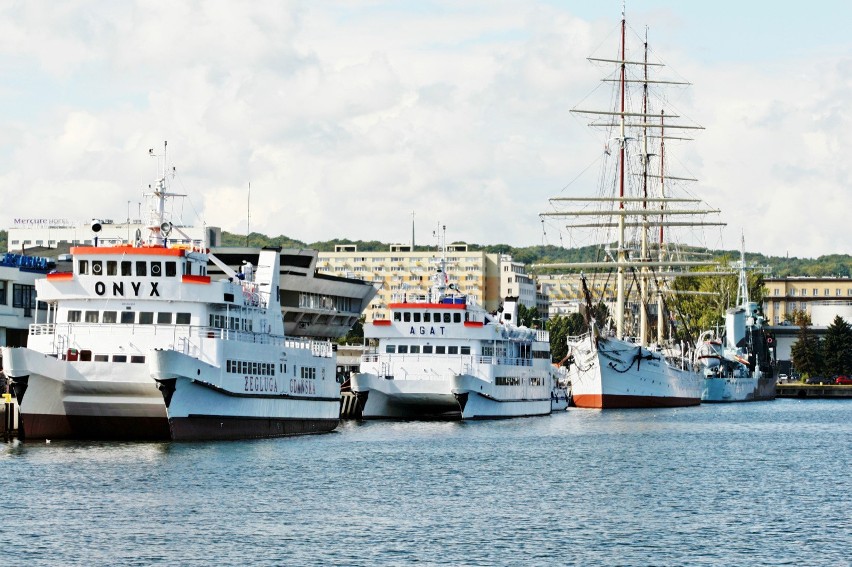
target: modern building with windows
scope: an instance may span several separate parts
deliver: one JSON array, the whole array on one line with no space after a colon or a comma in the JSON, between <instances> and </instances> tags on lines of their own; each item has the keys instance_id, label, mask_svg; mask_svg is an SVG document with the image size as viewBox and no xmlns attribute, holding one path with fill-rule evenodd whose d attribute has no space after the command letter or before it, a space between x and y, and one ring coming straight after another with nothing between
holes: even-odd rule
<instances>
[{"instance_id":1,"label":"modern building with windows","mask_svg":"<svg viewBox=\"0 0 852 567\"><path fill-rule=\"evenodd\" d=\"M441 255L438 250L422 251L412 251L411 246L394 244L387 251L369 252L358 251L356 245L338 245L334 252L320 252L317 267L320 271L339 277L356 278L373 283L378 291L365 312L366 320L385 319L389 316L388 305L411 295L425 296L431 287ZM517 295L516 272L507 269L505 279L501 279L503 259L509 257L477 251L469 251L466 244L447 245L446 260L446 274L447 282L489 311L497 311L504 296ZM531 306L535 306L534 285ZM510 284L509 273L513 277Z\"/></svg>"},{"instance_id":2,"label":"modern building with windows","mask_svg":"<svg viewBox=\"0 0 852 567\"><path fill-rule=\"evenodd\" d=\"M8 251L22 253L31 248L57 248L73 246L114 245L132 243L136 240L137 231L144 236L148 234L148 228L139 218L116 222L109 219L95 219L85 222L76 222L65 219L35 218L16 218L8 231ZM212 247L221 245L221 231L220 227L173 225L169 235L170 243Z\"/></svg>"},{"instance_id":3,"label":"modern building with windows","mask_svg":"<svg viewBox=\"0 0 852 567\"><path fill-rule=\"evenodd\" d=\"M764 286L766 293L763 303L763 310L770 324L779 325L785 321L785 315L791 314L795 311L803 311L810 314L813 326L829 326L836 315L840 315L852 324L852 278L832 277L785 277L783 278L764 278Z\"/></svg>"}]
</instances>

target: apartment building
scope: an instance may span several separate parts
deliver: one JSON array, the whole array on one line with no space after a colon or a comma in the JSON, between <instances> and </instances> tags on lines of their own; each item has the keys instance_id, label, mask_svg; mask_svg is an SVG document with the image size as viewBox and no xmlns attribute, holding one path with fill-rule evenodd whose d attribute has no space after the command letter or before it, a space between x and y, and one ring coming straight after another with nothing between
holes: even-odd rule
<instances>
[{"instance_id":1,"label":"apartment building","mask_svg":"<svg viewBox=\"0 0 852 567\"><path fill-rule=\"evenodd\" d=\"M319 271L336 276L361 279L372 282L379 290L365 311L366 321L388 318L388 304L403 300L410 296L426 295L433 283L433 278L442 255L438 250L412 251L411 245L391 244L387 251L375 252L358 251L356 245L337 245L334 252L319 252L317 267ZM534 283L530 297L525 271L518 271L523 265L512 262L509 256L469 250L466 244L447 245L446 258L446 281L489 311L498 310L503 297L517 295L523 290L534 308L536 300Z\"/></svg>"}]
</instances>

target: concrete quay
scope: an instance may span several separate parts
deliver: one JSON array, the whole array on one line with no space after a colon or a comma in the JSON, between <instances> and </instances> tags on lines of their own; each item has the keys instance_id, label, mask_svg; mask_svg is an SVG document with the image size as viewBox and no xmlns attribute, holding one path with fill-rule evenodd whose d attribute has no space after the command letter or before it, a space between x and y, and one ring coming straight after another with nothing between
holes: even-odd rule
<instances>
[{"instance_id":1,"label":"concrete quay","mask_svg":"<svg viewBox=\"0 0 852 567\"><path fill-rule=\"evenodd\" d=\"M776 384L776 397L781 398L813 398L817 399L840 398L848 398L852 399L852 386L848 385L811 385L799 383Z\"/></svg>"}]
</instances>

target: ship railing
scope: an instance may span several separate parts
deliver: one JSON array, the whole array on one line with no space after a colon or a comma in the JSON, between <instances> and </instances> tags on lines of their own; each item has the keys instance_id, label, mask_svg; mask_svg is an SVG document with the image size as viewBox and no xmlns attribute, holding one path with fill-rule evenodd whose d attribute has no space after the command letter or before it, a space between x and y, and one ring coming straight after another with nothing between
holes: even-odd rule
<instances>
[{"instance_id":1,"label":"ship railing","mask_svg":"<svg viewBox=\"0 0 852 567\"><path fill-rule=\"evenodd\" d=\"M161 337L175 344L181 343L188 346L188 340L202 338L226 340L257 344L270 344L283 347L300 348L308 348L315 356L326 357L333 357L333 348L330 342L288 337L248 331L205 326L150 324L107 324L85 323L66 323L54 324L30 324L29 331L30 336L49 335L57 335L59 330L63 335L113 336L118 333L139 337ZM57 343L59 349L64 348Z\"/></svg>"},{"instance_id":2,"label":"ship railing","mask_svg":"<svg viewBox=\"0 0 852 567\"><path fill-rule=\"evenodd\" d=\"M366 353L360 356L361 362L368 363L390 363L391 361L401 363L410 362L434 361L439 357L444 357L453 360L467 360L479 365L529 366L533 365L533 359L506 357L461 355L429 354Z\"/></svg>"},{"instance_id":3,"label":"ship railing","mask_svg":"<svg viewBox=\"0 0 852 567\"><path fill-rule=\"evenodd\" d=\"M536 330L536 341L543 342L549 342L549 333L548 331L540 330Z\"/></svg>"}]
</instances>

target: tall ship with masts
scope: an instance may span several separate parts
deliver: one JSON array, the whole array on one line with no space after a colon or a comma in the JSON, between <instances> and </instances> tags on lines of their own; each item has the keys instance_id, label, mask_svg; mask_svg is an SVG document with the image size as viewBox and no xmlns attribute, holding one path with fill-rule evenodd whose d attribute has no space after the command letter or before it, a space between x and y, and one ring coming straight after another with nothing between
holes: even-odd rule
<instances>
[{"instance_id":1,"label":"tall ship with masts","mask_svg":"<svg viewBox=\"0 0 852 567\"><path fill-rule=\"evenodd\" d=\"M618 55L613 58L588 58L593 62L612 67L613 73L603 80L615 86L612 108L601 110L573 109L577 114L594 117L590 126L605 130L605 146L599 194L585 197L552 197L553 210L543 213L541 218L575 219L566 227L573 231L594 230L604 256L603 261L537 265L537 269L552 268L595 271L608 279L615 275L615 303L609 314L595 307L587 282L589 273L582 275L588 333L567 339L571 356L569 372L574 405L589 408L625 408L690 406L700 404L702 379L694 358L695 340L684 336L678 342L665 335L671 314L669 280L695 267L714 264L710 262L679 257L668 232L679 227L723 226L707 217L720 211L702 204L703 200L690 195L678 196L673 190L674 184L696 180L667 174L665 161L666 141L688 139L674 133L702 127L678 122L680 116L652 106L663 99L653 99L651 89L689 83L651 78L649 71L664 65L650 61L646 29L643 57L630 58L627 52L627 21L622 11ZM656 339L652 340L651 323L654 305L656 309ZM614 139L619 146L613 151L608 145Z\"/></svg>"}]
</instances>

